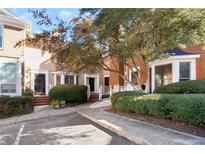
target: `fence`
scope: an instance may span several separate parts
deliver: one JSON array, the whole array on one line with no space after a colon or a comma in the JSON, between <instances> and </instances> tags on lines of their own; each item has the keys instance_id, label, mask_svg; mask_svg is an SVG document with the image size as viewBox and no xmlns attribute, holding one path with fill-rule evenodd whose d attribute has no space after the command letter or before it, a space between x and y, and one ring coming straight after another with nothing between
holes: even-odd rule
<instances>
[{"instance_id":1,"label":"fence","mask_svg":"<svg viewBox=\"0 0 205 154\"><path fill-rule=\"evenodd\" d=\"M99 100L101 100L103 95L108 95L110 96L114 93L122 91L142 91L140 87L138 86L134 86L128 85L124 86L114 85L113 88L110 86L102 86L102 84L99 88Z\"/></svg>"}]
</instances>

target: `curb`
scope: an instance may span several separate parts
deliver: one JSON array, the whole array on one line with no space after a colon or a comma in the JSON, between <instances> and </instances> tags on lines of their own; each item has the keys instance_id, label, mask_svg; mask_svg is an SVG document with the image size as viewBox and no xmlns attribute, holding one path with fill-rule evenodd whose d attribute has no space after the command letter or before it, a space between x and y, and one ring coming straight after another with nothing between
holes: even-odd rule
<instances>
[{"instance_id":1,"label":"curb","mask_svg":"<svg viewBox=\"0 0 205 154\"><path fill-rule=\"evenodd\" d=\"M107 124L102 121L100 121L92 117L87 115L80 111L76 111L79 115L85 118L86 118L91 121L109 130L126 139L132 143L138 145L145 145L150 144L144 140L140 138L138 138L134 136L133 136L126 132L122 130L119 130L115 128L112 126L107 125Z\"/></svg>"},{"instance_id":2,"label":"curb","mask_svg":"<svg viewBox=\"0 0 205 154\"><path fill-rule=\"evenodd\" d=\"M135 121L139 123L141 123L152 126L156 127L169 131L174 132L178 134L191 137L196 138L200 140L202 139L203 141L205 138L203 137L194 135L184 132L169 128L164 127L159 125L157 125L143 121L142 121L135 119L129 118L125 116L123 116L116 114L108 112L109 114L114 114L116 116L130 120ZM103 112L107 112L108 111L101 111Z\"/></svg>"}]
</instances>

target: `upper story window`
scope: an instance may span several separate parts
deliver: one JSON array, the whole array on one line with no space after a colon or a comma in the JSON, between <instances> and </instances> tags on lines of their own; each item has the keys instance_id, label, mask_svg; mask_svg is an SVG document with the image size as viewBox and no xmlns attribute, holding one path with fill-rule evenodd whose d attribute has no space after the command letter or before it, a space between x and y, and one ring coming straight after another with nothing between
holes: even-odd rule
<instances>
[{"instance_id":1,"label":"upper story window","mask_svg":"<svg viewBox=\"0 0 205 154\"><path fill-rule=\"evenodd\" d=\"M190 62L180 62L180 76L179 81L183 81L190 80Z\"/></svg>"},{"instance_id":2,"label":"upper story window","mask_svg":"<svg viewBox=\"0 0 205 154\"><path fill-rule=\"evenodd\" d=\"M3 25L0 25L0 49L3 48Z\"/></svg>"}]
</instances>

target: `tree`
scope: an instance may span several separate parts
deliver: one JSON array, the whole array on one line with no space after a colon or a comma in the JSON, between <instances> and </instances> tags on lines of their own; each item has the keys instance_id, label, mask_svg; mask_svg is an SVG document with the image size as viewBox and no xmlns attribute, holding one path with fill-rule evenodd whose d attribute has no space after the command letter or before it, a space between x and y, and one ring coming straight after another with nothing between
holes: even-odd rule
<instances>
[{"instance_id":1,"label":"tree","mask_svg":"<svg viewBox=\"0 0 205 154\"><path fill-rule=\"evenodd\" d=\"M140 56L146 64L151 61L168 56L163 52L169 49L174 48L183 44L199 44L204 43L205 35L205 9L81 9L79 17L75 18L68 23L58 19L57 24L53 24L45 14L45 12L34 10L32 13L41 25L43 20L45 20L45 24L54 26L50 31L43 31L43 33L36 35L32 38L27 39L33 44L39 44L41 41L41 48L45 50L45 49L52 53L54 59L60 64L71 71L79 73L82 72L95 72L102 69L118 73L122 78L130 82L118 69L114 69L105 63L105 59L109 58L110 60L114 59L126 66L132 71L132 67L128 62L128 60L132 60L134 64L136 63L136 57ZM138 66L134 65L137 70L138 70ZM57 32L58 35L52 35Z\"/></svg>"}]
</instances>

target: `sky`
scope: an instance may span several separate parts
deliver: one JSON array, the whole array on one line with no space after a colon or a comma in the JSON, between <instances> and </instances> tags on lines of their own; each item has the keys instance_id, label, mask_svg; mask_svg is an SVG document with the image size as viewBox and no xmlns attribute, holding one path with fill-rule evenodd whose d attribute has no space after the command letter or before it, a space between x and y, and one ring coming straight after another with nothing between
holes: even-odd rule
<instances>
[{"instance_id":1,"label":"sky","mask_svg":"<svg viewBox=\"0 0 205 154\"><path fill-rule=\"evenodd\" d=\"M78 16L79 12L79 9L69 8L70 9L66 8L56 8L58 9L51 8L47 8L49 9L45 9L47 10L47 14L53 19L55 19L55 17L58 17L65 20L69 20L68 21L74 17ZM28 20L32 23L32 31L33 33L37 33L41 32L41 27L40 26L36 24L36 21L28 11L29 7L28 9L26 8L10 8L9 10L13 13L19 17L23 19ZM44 28L46 27L42 27Z\"/></svg>"}]
</instances>

